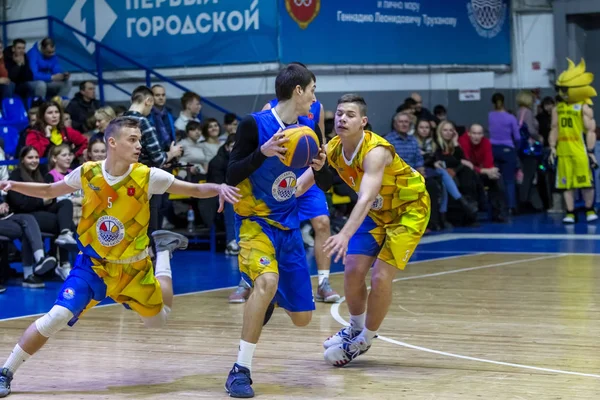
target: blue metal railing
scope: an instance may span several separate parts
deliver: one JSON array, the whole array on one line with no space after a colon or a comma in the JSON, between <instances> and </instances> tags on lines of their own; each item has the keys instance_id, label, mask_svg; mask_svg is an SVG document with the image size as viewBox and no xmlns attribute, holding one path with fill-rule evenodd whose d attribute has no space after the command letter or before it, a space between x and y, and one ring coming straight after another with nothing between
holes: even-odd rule
<instances>
[{"instance_id":1,"label":"blue metal railing","mask_svg":"<svg viewBox=\"0 0 600 400\"><path fill-rule=\"evenodd\" d=\"M116 50L104 44L83 32L69 25L53 16L40 17L0 22L2 26L2 38L5 48L8 46L8 31L7 26L14 24L47 20L48 24L48 36L53 38L54 28L54 24L61 26L83 37L96 45L95 52L96 71L94 73L84 68L71 60L61 57L61 59L66 61L72 65L94 76L98 79L100 102L104 105L105 99L104 88L104 84L108 84L129 95L130 93L116 84L104 78L103 74L102 51L105 51L113 55L122 59L145 72L146 85L150 87L152 83L152 76L177 88L185 92L190 91L189 89L177 82L159 73L151 68L145 66ZM229 113L230 111L224 108L204 97L201 97L201 102L223 113Z\"/></svg>"}]
</instances>

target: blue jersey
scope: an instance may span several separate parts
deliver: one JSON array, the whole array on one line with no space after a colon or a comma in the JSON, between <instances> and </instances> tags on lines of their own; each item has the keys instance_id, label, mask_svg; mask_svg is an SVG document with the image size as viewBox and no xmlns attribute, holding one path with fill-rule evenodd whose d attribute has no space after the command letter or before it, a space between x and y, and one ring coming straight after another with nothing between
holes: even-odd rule
<instances>
[{"instance_id":1,"label":"blue jersey","mask_svg":"<svg viewBox=\"0 0 600 400\"><path fill-rule=\"evenodd\" d=\"M238 185L242 196L239 202L233 205L237 216L243 218L259 218L274 226L283 229L294 229L299 227L299 222L295 192L297 180L300 175L300 170L287 167L276 157L268 157L262 165L247 178ZM286 128L284 124L276 115L274 109L251 114L257 124L259 146L263 145L280 129ZM298 123L304 125L311 126L312 122L306 117L299 117Z\"/></svg>"},{"instance_id":2,"label":"blue jersey","mask_svg":"<svg viewBox=\"0 0 600 400\"><path fill-rule=\"evenodd\" d=\"M312 124L304 124L310 127L314 130L316 125L318 125L320 118L321 103L317 100L312 104L309 112L308 119L311 120ZM278 104L278 100L275 98L269 102L271 108L273 108Z\"/></svg>"}]
</instances>

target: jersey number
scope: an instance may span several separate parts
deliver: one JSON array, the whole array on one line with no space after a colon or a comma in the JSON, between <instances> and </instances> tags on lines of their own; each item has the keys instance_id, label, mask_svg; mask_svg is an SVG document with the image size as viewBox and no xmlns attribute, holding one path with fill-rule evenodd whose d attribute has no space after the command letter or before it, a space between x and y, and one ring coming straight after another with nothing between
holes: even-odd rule
<instances>
[{"instance_id":1,"label":"jersey number","mask_svg":"<svg viewBox=\"0 0 600 400\"><path fill-rule=\"evenodd\" d=\"M560 126L564 128L569 127L569 128L573 128L573 121L571 117L561 117L560 122Z\"/></svg>"},{"instance_id":2,"label":"jersey number","mask_svg":"<svg viewBox=\"0 0 600 400\"><path fill-rule=\"evenodd\" d=\"M108 205L107 206L108 208L112 208L112 197L108 197L107 200Z\"/></svg>"}]
</instances>

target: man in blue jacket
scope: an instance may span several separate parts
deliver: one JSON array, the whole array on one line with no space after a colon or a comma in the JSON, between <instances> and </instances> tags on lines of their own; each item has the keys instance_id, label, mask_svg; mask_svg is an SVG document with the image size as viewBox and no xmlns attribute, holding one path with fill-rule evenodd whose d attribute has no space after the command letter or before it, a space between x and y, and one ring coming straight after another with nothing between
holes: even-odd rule
<instances>
[{"instance_id":1,"label":"man in blue jacket","mask_svg":"<svg viewBox=\"0 0 600 400\"><path fill-rule=\"evenodd\" d=\"M38 47L37 43L29 50L27 54L34 81L34 89L35 95L44 98L51 98L56 95L63 97L69 96L71 88L71 83L69 80L70 74L63 70L56 55L56 49L54 39L47 37L43 39Z\"/></svg>"}]
</instances>

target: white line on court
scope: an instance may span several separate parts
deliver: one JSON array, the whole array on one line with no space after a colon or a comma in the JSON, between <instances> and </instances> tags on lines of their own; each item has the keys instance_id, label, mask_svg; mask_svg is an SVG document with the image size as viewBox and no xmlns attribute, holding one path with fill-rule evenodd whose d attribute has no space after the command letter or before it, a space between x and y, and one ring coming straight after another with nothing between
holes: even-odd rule
<instances>
[{"instance_id":1,"label":"white line on court","mask_svg":"<svg viewBox=\"0 0 600 400\"><path fill-rule=\"evenodd\" d=\"M377 338L386 342L420 351L461 359L485 363L546 372L596 378L600 378L600 375L546 368L532 366L485 359L473 357L452 353L436 350L414 345L379 335ZM563 257L570 254L564 253L549 255L521 260L517 260L474 267L464 268L436 273L408 277L398 278L393 281L394 282L426 278L476 270L490 268L498 267L548 259ZM347 326L348 324L341 316L339 312L340 305L345 301L345 297L342 297L339 302L332 305L330 311L333 318L342 325Z\"/></svg>"}]
</instances>

